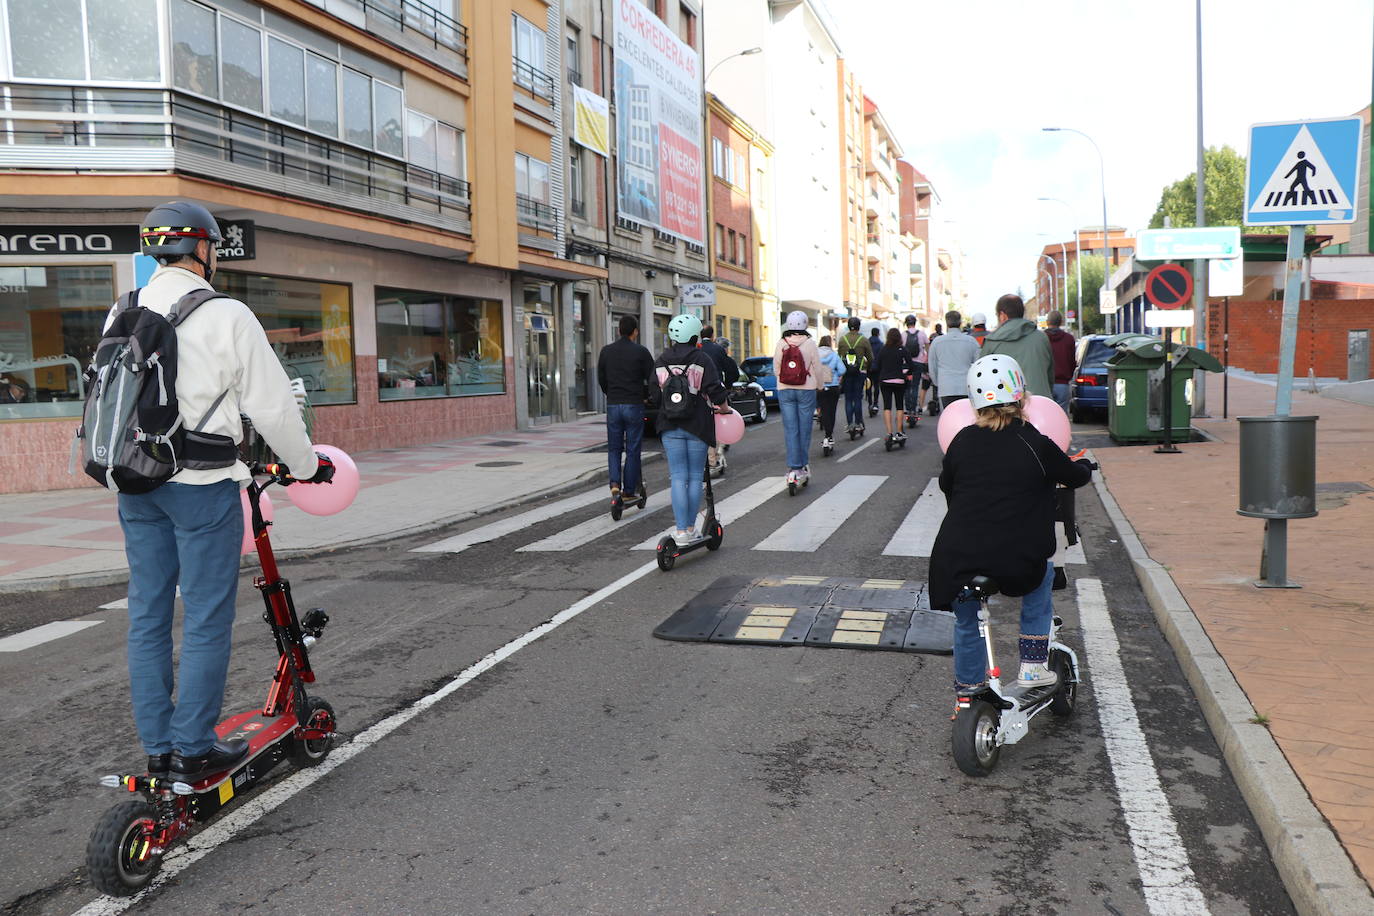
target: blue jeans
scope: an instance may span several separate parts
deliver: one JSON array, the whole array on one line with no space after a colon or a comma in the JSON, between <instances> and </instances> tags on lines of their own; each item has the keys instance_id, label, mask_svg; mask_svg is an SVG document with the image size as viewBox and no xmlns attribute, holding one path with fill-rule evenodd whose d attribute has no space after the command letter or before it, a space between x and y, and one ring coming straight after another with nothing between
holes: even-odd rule
<instances>
[{"instance_id":1,"label":"blue jeans","mask_svg":"<svg viewBox=\"0 0 1374 916\"><path fill-rule=\"evenodd\" d=\"M840 379L844 394L846 423L850 426L862 425L864 418L864 389L865 375L851 369Z\"/></svg>"},{"instance_id":2,"label":"blue jeans","mask_svg":"<svg viewBox=\"0 0 1374 916\"><path fill-rule=\"evenodd\" d=\"M956 616L954 646L955 690L982 686L987 680L987 660L986 649L978 629L979 601L954 601L953 608ZM1047 561L1045 575L1040 585L1032 592L1022 598L1021 613L1020 659L1026 662L1045 662L1053 613L1052 602L1053 562Z\"/></svg>"},{"instance_id":3,"label":"blue jeans","mask_svg":"<svg viewBox=\"0 0 1374 916\"><path fill-rule=\"evenodd\" d=\"M1063 409L1067 412L1069 410L1070 396L1070 385L1067 383L1053 383L1053 400Z\"/></svg>"},{"instance_id":4,"label":"blue jeans","mask_svg":"<svg viewBox=\"0 0 1374 916\"><path fill-rule=\"evenodd\" d=\"M680 428L664 431L660 438L669 467L670 475L670 493L676 527L680 529L694 528L702 501L705 464L708 447L705 441Z\"/></svg>"},{"instance_id":5,"label":"blue jeans","mask_svg":"<svg viewBox=\"0 0 1374 916\"><path fill-rule=\"evenodd\" d=\"M813 425L813 417L817 402L816 389L790 389L780 388L777 393L783 424L789 470L799 470L807 465Z\"/></svg>"},{"instance_id":6,"label":"blue jeans","mask_svg":"<svg viewBox=\"0 0 1374 916\"><path fill-rule=\"evenodd\" d=\"M187 755L202 755L212 746L221 711L231 647L243 525L238 483L227 480L207 485L189 485L170 482L144 495L119 494L118 505L130 573L128 651L132 703L137 731L148 755L177 751ZM174 677L172 631L175 587L181 583L184 614L179 666Z\"/></svg>"},{"instance_id":7,"label":"blue jeans","mask_svg":"<svg viewBox=\"0 0 1374 916\"><path fill-rule=\"evenodd\" d=\"M905 389L904 406L907 413L916 413L918 409L920 387L926 364L914 363L913 377L908 381Z\"/></svg>"},{"instance_id":8,"label":"blue jeans","mask_svg":"<svg viewBox=\"0 0 1374 916\"><path fill-rule=\"evenodd\" d=\"M630 494L637 491L641 478L641 448L644 425L644 411L642 405L608 404L606 409L608 444L609 482L614 485L621 485ZM622 471L622 452L623 456L623 476Z\"/></svg>"}]
</instances>

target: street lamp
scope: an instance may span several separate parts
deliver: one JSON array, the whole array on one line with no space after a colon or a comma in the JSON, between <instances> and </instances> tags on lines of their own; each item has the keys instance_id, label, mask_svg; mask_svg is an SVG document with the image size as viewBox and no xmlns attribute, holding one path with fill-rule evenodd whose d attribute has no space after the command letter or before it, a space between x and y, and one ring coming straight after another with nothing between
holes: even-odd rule
<instances>
[{"instance_id":1,"label":"street lamp","mask_svg":"<svg viewBox=\"0 0 1374 916\"><path fill-rule=\"evenodd\" d=\"M753 47L736 53L729 55L717 62L707 73L703 83L708 82L712 74L724 63L736 57L749 56L760 53L764 50L760 47Z\"/></svg>"},{"instance_id":2,"label":"street lamp","mask_svg":"<svg viewBox=\"0 0 1374 916\"><path fill-rule=\"evenodd\" d=\"M1074 213L1072 206L1062 199L1050 197L1039 197L1040 201L1056 202L1066 207L1070 213L1075 239L1076 260L1075 264L1076 280L1076 305L1077 325L1079 336L1082 336L1082 288L1081 265L1081 232L1080 225Z\"/></svg>"},{"instance_id":3,"label":"street lamp","mask_svg":"<svg viewBox=\"0 0 1374 916\"><path fill-rule=\"evenodd\" d=\"M1042 253L1039 259L1048 261L1054 271L1053 273L1046 272L1050 279L1049 287L1051 295L1051 309L1058 310L1057 291L1054 284L1058 281L1056 276L1060 271L1059 266L1051 256Z\"/></svg>"},{"instance_id":4,"label":"street lamp","mask_svg":"<svg viewBox=\"0 0 1374 916\"><path fill-rule=\"evenodd\" d=\"M1105 191L1105 165L1101 150L1097 143L1087 134L1074 128L1046 127L1041 130L1048 132L1071 132L1082 136L1090 142L1098 153L1102 206L1103 241L1104 247L1104 284L1111 271L1109 235L1107 216L1107 207ZM1115 325L1115 315L1110 319Z\"/></svg>"},{"instance_id":5,"label":"street lamp","mask_svg":"<svg viewBox=\"0 0 1374 916\"><path fill-rule=\"evenodd\" d=\"M1063 294L1060 303L1062 309L1067 310L1068 296L1067 253L1066 245L1061 239L1059 243L1061 250L1060 272L1063 289ZM1053 239L1053 236L1047 233L1038 233L1039 236Z\"/></svg>"},{"instance_id":6,"label":"street lamp","mask_svg":"<svg viewBox=\"0 0 1374 916\"><path fill-rule=\"evenodd\" d=\"M1040 276L1045 277L1048 286L1051 292L1051 309L1055 308L1054 297L1055 293L1054 288L1056 280L1053 274L1042 267L1038 267L1038 271L1037 282Z\"/></svg>"}]
</instances>

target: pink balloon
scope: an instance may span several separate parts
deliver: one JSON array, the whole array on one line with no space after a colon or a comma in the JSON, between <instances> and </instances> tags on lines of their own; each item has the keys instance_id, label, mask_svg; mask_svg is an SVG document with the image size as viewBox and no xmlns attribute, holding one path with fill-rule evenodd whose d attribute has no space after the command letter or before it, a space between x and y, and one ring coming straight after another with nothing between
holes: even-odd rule
<instances>
[{"instance_id":1,"label":"pink balloon","mask_svg":"<svg viewBox=\"0 0 1374 916\"><path fill-rule=\"evenodd\" d=\"M351 457L341 449L327 445L315 445L313 450L331 459L336 467L332 482L319 484L295 483L286 488L286 493L295 506L312 515L323 516L335 514L347 508L353 502L360 488L360 474Z\"/></svg>"},{"instance_id":2,"label":"pink balloon","mask_svg":"<svg viewBox=\"0 0 1374 916\"><path fill-rule=\"evenodd\" d=\"M950 443L959 431L965 427L974 423L975 415L971 402L965 397L952 402L941 409L937 429L937 438L942 451L947 451Z\"/></svg>"},{"instance_id":3,"label":"pink balloon","mask_svg":"<svg viewBox=\"0 0 1374 916\"><path fill-rule=\"evenodd\" d=\"M745 426L742 416L732 407L728 414L715 413L716 436L718 444L729 445L739 442L744 436Z\"/></svg>"},{"instance_id":4,"label":"pink balloon","mask_svg":"<svg viewBox=\"0 0 1374 916\"><path fill-rule=\"evenodd\" d=\"M1032 395L1025 408L1025 414L1030 421L1040 432L1053 441L1062 449L1067 450L1070 444L1071 430L1069 418L1063 410L1053 399L1038 395Z\"/></svg>"},{"instance_id":5,"label":"pink balloon","mask_svg":"<svg viewBox=\"0 0 1374 916\"><path fill-rule=\"evenodd\" d=\"M255 544L252 523L252 514L251 507L246 489L241 489L240 492L244 523L244 532L241 547L241 553L245 555L255 552ZM268 494L264 492L259 495L259 503L262 516L267 522L274 519L274 506Z\"/></svg>"}]
</instances>

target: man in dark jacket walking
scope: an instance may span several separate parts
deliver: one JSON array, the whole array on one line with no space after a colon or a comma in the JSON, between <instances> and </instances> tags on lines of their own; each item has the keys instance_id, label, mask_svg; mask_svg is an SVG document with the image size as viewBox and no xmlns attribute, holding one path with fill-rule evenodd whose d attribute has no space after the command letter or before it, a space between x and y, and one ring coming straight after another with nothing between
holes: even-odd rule
<instances>
[{"instance_id":1,"label":"man in dark jacket walking","mask_svg":"<svg viewBox=\"0 0 1374 916\"><path fill-rule=\"evenodd\" d=\"M872 354L871 370L869 374L868 404L870 417L877 414L879 401L880 383L877 377L877 362L884 345L881 329L877 326L871 329L869 341Z\"/></svg>"},{"instance_id":2,"label":"man in dark jacket walking","mask_svg":"<svg viewBox=\"0 0 1374 916\"><path fill-rule=\"evenodd\" d=\"M654 359L650 351L638 343L638 320L627 314L620 319L618 340L602 348L598 361L598 382L607 399L607 421L609 480L613 499L623 489L630 494L638 493L641 482L641 451L644 423L644 408L654 376Z\"/></svg>"},{"instance_id":3,"label":"man in dark jacket walking","mask_svg":"<svg viewBox=\"0 0 1374 916\"><path fill-rule=\"evenodd\" d=\"M1053 397L1057 404L1067 412L1069 408L1070 390L1076 367L1076 341L1073 335L1063 329L1063 316L1058 310L1050 312L1047 318L1048 329L1044 332L1050 343L1054 363Z\"/></svg>"},{"instance_id":4,"label":"man in dark jacket walking","mask_svg":"<svg viewBox=\"0 0 1374 916\"><path fill-rule=\"evenodd\" d=\"M860 431L864 428L863 401L865 381L875 366L872 343L860 333L860 318L852 317L848 319L848 332L840 338L837 354L846 368L841 380L845 401L845 411L847 426L850 431Z\"/></svg>"}]
</instances>

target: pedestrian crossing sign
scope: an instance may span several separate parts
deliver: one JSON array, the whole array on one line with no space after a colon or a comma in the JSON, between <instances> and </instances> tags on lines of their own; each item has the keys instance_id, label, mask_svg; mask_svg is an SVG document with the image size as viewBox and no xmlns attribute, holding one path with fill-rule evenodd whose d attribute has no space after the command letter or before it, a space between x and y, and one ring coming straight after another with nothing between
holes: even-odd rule
<instances>
[{"instance_id":1,"label":"pedestrian crossing sign","mask_svg":"<svg viewBox=\"0 0 1374 916\"><path fill-rule=\"evenodd\" d=\"M1355 201L1359 178L1363 124L1360 117L1252 125L1251 129L1246 184L1245 225L1300 225L1353 223L1356 218Z\"/></svg>"}]
</instances>

